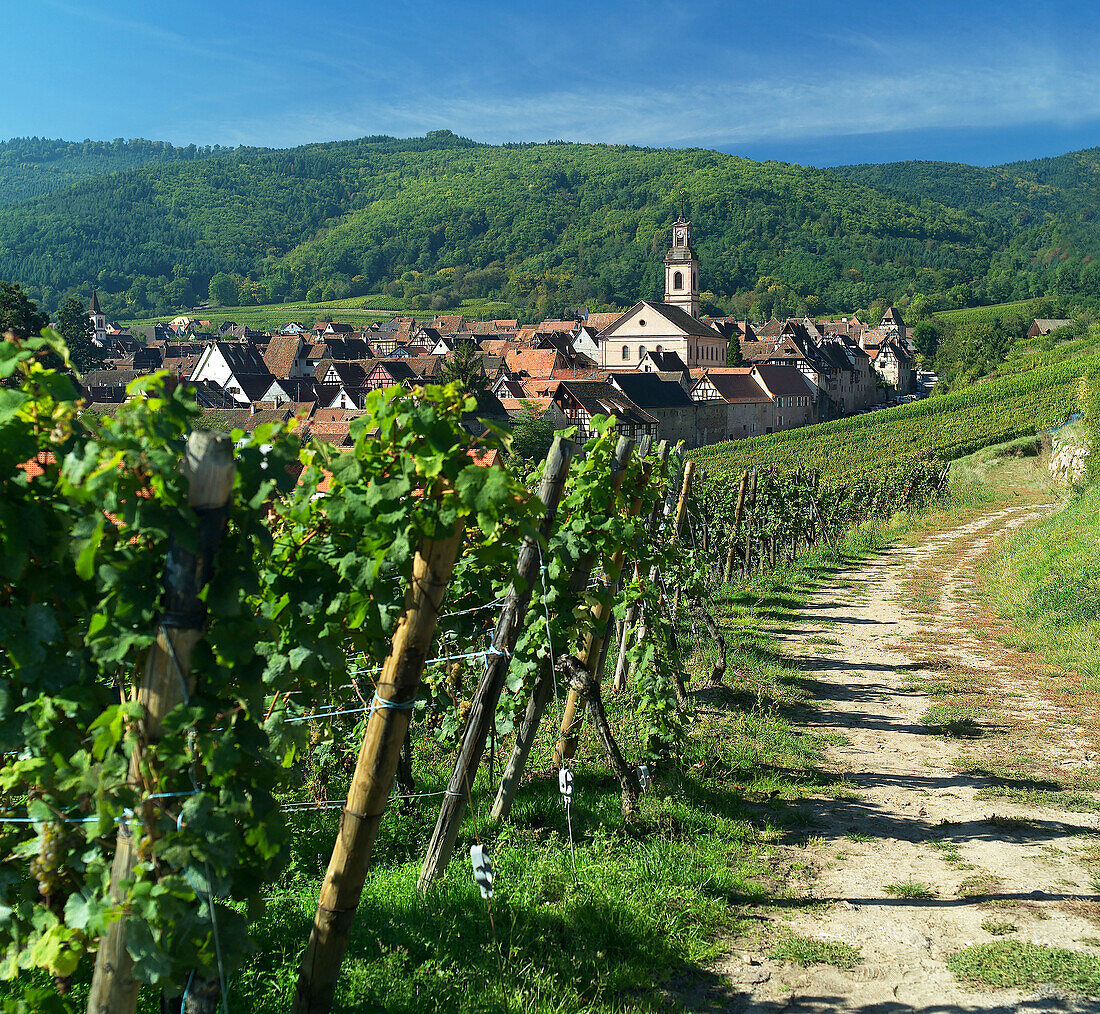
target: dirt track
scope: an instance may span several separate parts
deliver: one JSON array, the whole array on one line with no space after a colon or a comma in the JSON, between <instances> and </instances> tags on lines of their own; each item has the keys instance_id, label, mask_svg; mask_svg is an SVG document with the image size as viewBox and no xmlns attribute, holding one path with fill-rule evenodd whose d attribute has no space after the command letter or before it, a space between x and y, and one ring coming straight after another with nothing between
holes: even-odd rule
<instances>
[{"instance_id":1,"label":"dirt track","mask_svg":"<svg viewBox=\"0 0 1100 1014\"><path fill-rule=\"evenodd\" d=\"M806 967L774 961L744 940L713 969L724 999L712 1008L749 1012L978 1012L1100 1010L1100 1003L1060 995L1056 990L979 992L960 985L945 964L948 957L966 945L997 940L981 923L997 920L1015 925L1012 939L1100 952L1097 903L1083 852L1094 845L1085 837L1100 828L1100 814L1022 807L1000 798L978 799L987 778L959 771L955 762L963 750L981 749L981 743L941 737L918 721L931 702L924 693L909 688L943 634L941 657L985 672L995 689L1012 690L1013 668L996 644L967 634L971 611L965 593L966 569L1001 532L1027 522L1037 508L1024 506L997 510L930 538L915 548L896 547L819 593L806 610L807 624L786 636L789 651L814 675L807 727L844 734L846 743L828 748L828 766L851 783L858 799L817 801L807 843L794 851L817 872L806 891L824 904L781 909L774 921L803 936L860 947L862 961L849 970L822 964ZM906 582L929 561L942 568L938 594L920 615L911 608ZM883 888L897 882L917 882L934 892L931 898L900 898ZM1053 765L1064 750L1053 740L1047 752Z\"/></svg>"}]
</instances>

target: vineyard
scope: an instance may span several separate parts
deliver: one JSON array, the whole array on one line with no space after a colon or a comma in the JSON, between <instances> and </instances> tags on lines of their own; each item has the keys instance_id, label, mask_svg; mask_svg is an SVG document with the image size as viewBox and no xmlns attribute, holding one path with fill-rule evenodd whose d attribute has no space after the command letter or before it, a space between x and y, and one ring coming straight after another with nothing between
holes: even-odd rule
<instances>
[{"instance_id":1,"label":"vineyard","mask_svg":"<svg viewBox=\"0 0 1100 1014\"><path fill-rule=\"evenodd\" d=\"M570 873L575 918L593 920L602 889L578 873L576 849L606 849L615 825L641 848L694 849L691 828L655 825L656 814L677 812L673 786L695 764L692 745L700 716L686 661L705 641L709 668L693 674L707 687L722 687L737 649L716 619L714 601L809 552L834 551L849 530L927 507L944 489L946 470L936 462L836 481L805 463L708 474L667 444L636 446L604 418L583 447L559 433L544 465L528 474L507 465L508 433L489 431L473 443L460 421L472 405L455 386L373 392L347 451L300 441L292 426L265 426L233 438L194 429L197 408L161 375L137 380L116 416L85 421L56 335L0 345L0 470L3 474L0 737L2 962L5 1010L22 1011L244 1010L243 991L295 1012L320 1012L381 987L348 978L362 946L360 901L376 867L414 860L419 875L389 879L390 924L417 926L414 899L430 906L467 885L459 922L433 927L431 939L472 931L497 968L500 1007L588 1009L587 958L578 957L571 1001L551 1002L507 981L517 939L568 934L566 926L539 925L549 869ZM273 937L263 910L292 878L313 916L282 947L295 974L255 986L255 961ZM496 861L527 825L515 821L524 804L568 834L532 837L527 865ZM576 761L590 755L617 796L617 811L574 809L590 787ZM665 934L683 933L672 909L657 899ZM690 861L668 889L679 897L693 878ZM485 979L484 965L439 974ZM328 857L316 870L301 858L311 848Z\"/></svg>"},{"instance_id":2,"label":"vineyard","mask_svg":"<svg viewBox=\"0 0 1100 1014\"><path fill-rule=\"evenodd\" d=\"M934 460L949 461L989 445L1008 441L1064 422L1078 407L1081 395L1081 380L1100 365L1100 353L1093 338L1065 350L1047 353L1007 368L1015 371L939 396L880 411L803 428L712 445L690 452L691 459L714 476L731 477L753 466L776 466L781 469L808 468L834 480L853 479L886 463L897 466Z\"/></svg>"}]
</instances>

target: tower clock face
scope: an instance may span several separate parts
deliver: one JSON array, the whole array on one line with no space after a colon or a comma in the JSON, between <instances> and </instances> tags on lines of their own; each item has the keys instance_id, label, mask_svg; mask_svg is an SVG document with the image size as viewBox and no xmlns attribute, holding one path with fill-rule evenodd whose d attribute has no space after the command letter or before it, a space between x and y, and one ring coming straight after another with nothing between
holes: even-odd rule
<instances>
[{"instance_id":1,"label":"tower clock face","mask_svg":"<svg viewBox=\"0 0 1100 1014\"><path fill-rule=\"evenodd\" d=\"M685 231L682 229L677 229L676 232L676 238L679 242L683 242L685 235Z\"/></svg>"}]
</instances>

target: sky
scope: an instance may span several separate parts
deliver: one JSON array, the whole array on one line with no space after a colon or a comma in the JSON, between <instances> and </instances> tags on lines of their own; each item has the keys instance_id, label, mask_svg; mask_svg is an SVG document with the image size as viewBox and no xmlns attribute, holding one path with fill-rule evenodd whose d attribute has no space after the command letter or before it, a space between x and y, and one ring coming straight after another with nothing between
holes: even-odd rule
<instances>
[{"instance_id":1,"label":"sky","mask_svg":"<svg viewBox=\"0 0 1100 1014\"><path fill-rule=\"evenodd\" d=\"M4 58L0 63L0 138L34 135L78 140L141 137L183 144L286 146L378 134L406 137L442 128L486 142L565 140L714 148L746 156L820 165L919 158L991 164L1100 145L1100 3L1032 0L910 0L833 2L668 0L376 2L372 0L0 0Z\"/></svg>"}]
</instances>

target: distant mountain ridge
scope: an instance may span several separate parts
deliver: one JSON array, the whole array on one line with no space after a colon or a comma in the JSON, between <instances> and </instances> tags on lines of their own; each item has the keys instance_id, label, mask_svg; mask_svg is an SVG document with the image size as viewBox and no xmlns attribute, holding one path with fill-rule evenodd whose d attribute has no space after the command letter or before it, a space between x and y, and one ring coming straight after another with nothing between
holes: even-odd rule
<instances>
[{"instance_id":1,"label":"distant mountain ridge","mask_svg":"<svg viewBox=\"0 0 1100 1014\"><path fill-rule=\"evenodd\" d=\"M234 149L217 146L174 146L168 142L140 139L78 142L34 137L20 137L0 142L0 204L10 204L59 189L79 180L157 163L194 160L242 151L256 151L260 149Z\"/></svg>"},{"instance_id":2,"label":"distant mountain ridge","mask_svg":"<svg viewBox=\"0 0 1100 1014\"><path fill-rule=\"evenodd\" d=\"M21 282L49 308L73 291L86 296L95 284L108 315L133 316L187 306L206 295L212 277L229 275L243 302L332 299L381 291L432 307L471 297L497 297L536 313L554 313L569 305L620 306L660 294L669 227L686 195L702 260L701 281L713 309L754 316L851 311L880 300L903 304L917 294L943 308L1056 294L1067 300L1100 294L1100 162L1097 149L990 169L944 163L904 163L819 169L750 160L713 151L564 143L491 146L438 130L421 138L373 137L279 150L209 151L96 176L0 208L0 278Z\"/></svg>"}]
</instances>

